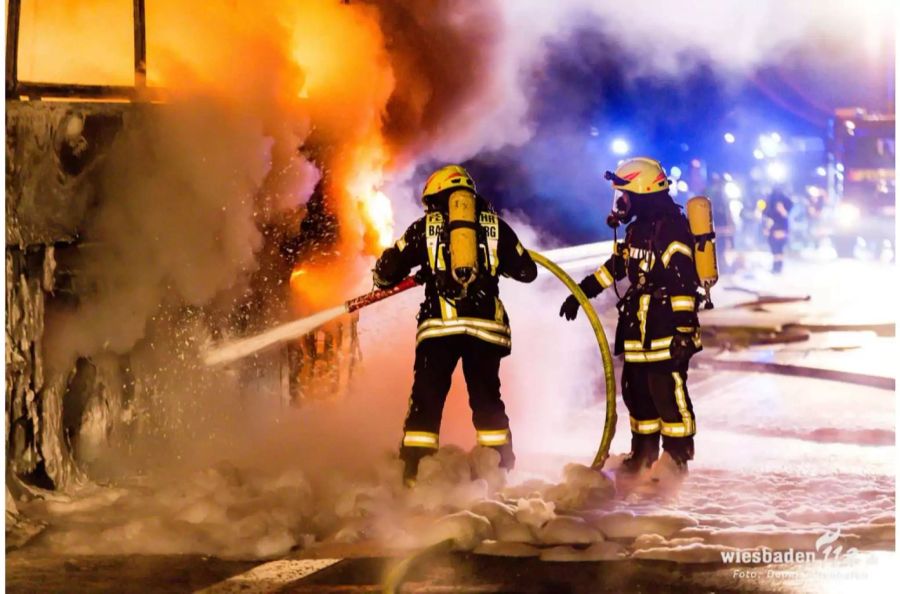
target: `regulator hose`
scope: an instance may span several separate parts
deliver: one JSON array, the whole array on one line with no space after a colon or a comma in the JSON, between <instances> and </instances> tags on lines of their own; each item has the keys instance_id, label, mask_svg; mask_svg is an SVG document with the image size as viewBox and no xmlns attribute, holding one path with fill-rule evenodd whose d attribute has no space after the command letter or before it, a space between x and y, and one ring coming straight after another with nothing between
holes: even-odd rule
<instances>
[{"instance_id":1,"label":"regulator hose","mask_svg":"<svg viewBox=\"0 0 900 594\"><path fill-rule=\"evenodd\" d=\"M617 420L616 405L616 386L612 356L603 327L596 312L587 297L577 283L560 267L539 253L529 250L529 254L533 260L556 276L569 290L577 300L587 317L594 332L601 355L604 370L606 394L606 408L605 423L600 443L591 467L598 470L602 467L608 457L610 444L615 434Z\"/></svg>"}]
</instances>

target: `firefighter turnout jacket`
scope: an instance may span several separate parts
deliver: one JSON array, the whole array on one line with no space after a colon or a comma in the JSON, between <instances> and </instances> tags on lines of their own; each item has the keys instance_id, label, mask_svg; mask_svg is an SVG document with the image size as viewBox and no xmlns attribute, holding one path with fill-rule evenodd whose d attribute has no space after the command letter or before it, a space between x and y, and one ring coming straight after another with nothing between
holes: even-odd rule
<instances>
[{"instance_id":1,"label":"firefighter turnout jacket","mask_svg":"<svg viewBox=\"0 0 900 594\"><path fill-rule=\"evenodd\" d=\"M670 347L676 334L689 335L694 352L701 350L697 312L697 290L700 285L694 262L694 240L686 219L679 210L657 218L637 219L627 227L625 240L614 245L613 255L593 274L579 284L589 298L595 297L605 289L627 276L631 285L617 305L619 316L615 341L615 355L624 354L625 361L631 363L651 363L671 360Z\"/></svg>"},{"instance_id":2,"label":"firefighter turnout jacket","mask_svg":"<svg viewBox=\"0 0 900 594\"><path fill-rule=\"evenodd\" d=\"M375 265L374 276L376 287L386 288L398 283L416 267L421 267L425 281L425 297L419 308L416 343L435 338L463 334L475 337L499 347L507 354L511 351L511 335L508 316L499 295L498 282L501 275L523 282L531 282L537 275L536 265L509 225L487 206L483 200L479 200L477 231L478 275L463 293L461 286L453 280L450 271L449 233L447 212L439 209L429 209L424 216L413 223L393 246L385 250Z\"/></svg>"},{"instance_id":3,"label":"firefighter turnout jacket","mask_svg":"<svg viewBox=\"0 0 900 594\"><path fill-rule=\"evenodd\" d=\"M781 191L776 190L772 192L763 214L769 220L771 237L775 239L786 239L789 231L790 212L793 206L793 201Z\"/></svg>"}]
</instances>

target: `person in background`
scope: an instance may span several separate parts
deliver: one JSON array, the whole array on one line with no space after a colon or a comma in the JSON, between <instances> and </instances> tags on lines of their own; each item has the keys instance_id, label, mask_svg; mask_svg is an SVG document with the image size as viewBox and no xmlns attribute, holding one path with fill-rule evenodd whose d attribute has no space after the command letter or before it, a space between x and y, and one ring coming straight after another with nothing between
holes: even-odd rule
<instances>
[{"instance_id":1,"label":"person in background","mask_svg":"<svg viewBox=\"0 0 900 594\"><path fill-rule=\"evenodd\" d=\"M722 177L717 172L710 175L709 183L704 193L710 200L712 207L713 219L716 236L716 249L718 253L718 260L722 271L727 272L731 269L729 254L735 247L735 225L730 206L730 201L725 192L725 183Z\"/></svg>"},{"instance_id":2,"label":"person in background","mask_svg":"<svg viewBox=\"0 0 900 594\"><path fill-rule=\"evenodd\" d=\"M793 202L784 192L781 188L776 187L772 190L763 212L763 216L765 220L764 229L773 257L772 272L779 275L783 270L785 249L788 243L790 227L789 222L790 212L793 206Z\"/></svg>"}]
</instances>

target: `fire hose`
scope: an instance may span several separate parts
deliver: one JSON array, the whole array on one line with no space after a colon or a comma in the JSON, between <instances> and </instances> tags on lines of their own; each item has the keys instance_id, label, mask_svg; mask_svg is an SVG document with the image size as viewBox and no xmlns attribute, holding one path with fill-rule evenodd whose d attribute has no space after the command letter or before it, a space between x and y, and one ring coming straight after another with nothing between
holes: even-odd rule
<instances>
[{"instance_id":1,"label":"fire hose","mask_svg":"<svg viewBox=\"0 0 900 594\"><path fill-rule=\"evenodd\" d=\"M606 395L606 401L605 422L602 437L591 467L600 470L608 457L610 444L614 436L617 422L616 403L616 388L612 356L604 330L597 314L587 297L578 285L562 268L539 253L529 250L530 255L534 261L555 275L568 289L574 295L588 319L598 344L603 364Z\"/></svg>"}]
</instances>

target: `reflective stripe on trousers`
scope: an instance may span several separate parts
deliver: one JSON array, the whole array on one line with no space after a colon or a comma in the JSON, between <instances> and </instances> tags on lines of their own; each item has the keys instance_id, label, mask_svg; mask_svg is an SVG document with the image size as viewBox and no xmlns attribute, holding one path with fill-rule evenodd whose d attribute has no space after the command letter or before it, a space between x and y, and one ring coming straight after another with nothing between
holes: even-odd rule
<instances>
[{"instance_id":1,"label":"reflective stripe on trousers","mask_svg":"<svg viewBox=\"0 0 900 594\"><path fill-rule=\"evenodd\" d=\"M661 420L658 418L650 420L640 420L630 417L630 425L633 433L648 434L659 433L661 426Z\"/></svg>"},{"instance_id":2,"label":"reflective stripe on trousers","mask_svg":"<svg viewBox=\"0 0 900 594\"><path fill-rule=\"evenodd\" d=\"M498 430L478 430L476 433L476 440L479 445L488 447L506 445L509 441L509 429L500 429Z\"/></svg>"},{"instance_id":3,"label":"reflective stripe on trousers","mask_svg":"<svg viewBox=\"0 0 900 594\"><path fill-rule=\"evenodd\" d=\"M439 437L437 433L422 431L404 431L403 446L408 447L416 447L436 449L439 447Z\"/></svg>"}]
</instances>

